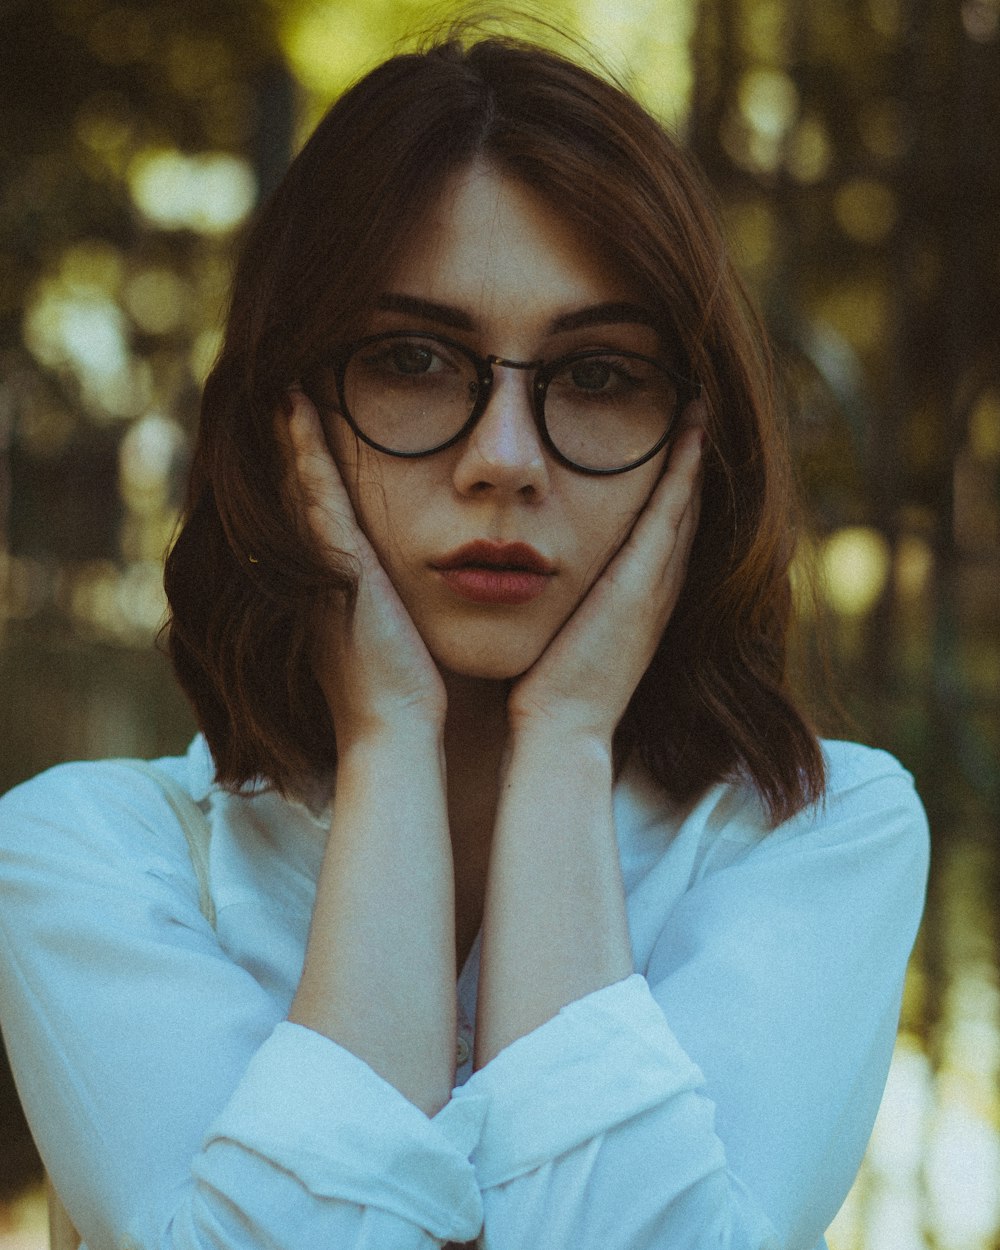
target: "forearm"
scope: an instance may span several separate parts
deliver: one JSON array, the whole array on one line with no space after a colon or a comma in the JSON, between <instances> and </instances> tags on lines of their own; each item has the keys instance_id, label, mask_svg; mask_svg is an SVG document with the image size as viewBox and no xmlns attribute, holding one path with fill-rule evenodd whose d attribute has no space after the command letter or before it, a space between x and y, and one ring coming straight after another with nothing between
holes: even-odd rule
<instances>
[{"instance_id":1,"label":"forearm","mask_svg":"<svg viewBox=\"0 0 1000 1250\"><path fill-rule=\"evenodd\" d=\"M610 748L593 737L535 733L514 741L503 783L494 834L486 902L476 1041L476 1065L480 1068L506 1046L554 1016L565 1005L631 974L632 961L611 805L613 773Z\"/></svg>"},{"instance_id":2,"label":"forearm","mask_svg":"<svg viewBox=\"0 0 1000 1250\"><path fill-rule=\"evenodd\" d=\"M332 824L319 882L302 978L290 1011L290 1019L328 1036L359 1057L429 1115L446 1103L453 1083L455 1039L455 976L453 874L446 814L442 753L436 733L412 728L357 742L339 758Z\"/></svg>"}]
</instances>

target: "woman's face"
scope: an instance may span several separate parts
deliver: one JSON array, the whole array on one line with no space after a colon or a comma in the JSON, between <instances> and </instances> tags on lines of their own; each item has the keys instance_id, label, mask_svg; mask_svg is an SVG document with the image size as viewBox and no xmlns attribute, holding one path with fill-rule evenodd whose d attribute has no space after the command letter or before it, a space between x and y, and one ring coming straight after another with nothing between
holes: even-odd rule
<instances>
[{"instance_id":1,"label":"woman's face","mask_svg":"<svg viewBox=\"0 0 1000 1250\"><path fill-rule=\"evenodd\" d=\"M330 416L330 438L358 518L434 659L444 671L471 677L509 680L528 669L572 612L627 535L661 471L664 452L632 471L609 477L585 476L557 462L542 445L531 411L531 371L494 366L494 389L484 415L468 437L431 457L406 460L379 453L360 442L339 415ZM357 335L409 329L446 335L483 354L525 362L593 347L658 355L658 335L639 313L599 312L602 305L640 304L636 293L569 225L521 182L474 165L449 181L436 205L412 232L412 245ZM537 571L485 571L482 565L495 558L523 565L525 553L496 551L496 543L528 545L540 559ZM494 548L462 552L477 541Z\"/></svg>"}]
</instances>

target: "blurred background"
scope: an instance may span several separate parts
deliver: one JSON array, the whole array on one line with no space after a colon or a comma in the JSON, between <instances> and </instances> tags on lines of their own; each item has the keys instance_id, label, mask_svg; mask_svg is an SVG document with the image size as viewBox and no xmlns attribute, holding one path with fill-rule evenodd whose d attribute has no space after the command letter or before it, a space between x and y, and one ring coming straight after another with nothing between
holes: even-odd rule
<instances>
[{"instance_id":1,"label":"blurred background","mask_svg":"<svg viewBox=\"0 0 1000 1250\"><path fill-rule=\"evenodd\" d=\"M1000 998L996 915L1000 768L1000 0L564 0L538 10L558 28L585 39L690 146L714 183L740 265L765 310L786 369L797 462L812 521L800 555L819 572L820 604L803 595L806 624L797 651L804 685L819 690L824 653L845 713L833 728L896 752L915 775L930 814L935 846L928 912L913 960L890 1083L861 1176L829 1235L833 1250L993 1250L1000 1245ZM458 10L407 0L4 0L0 15L0 790L62 759L178 752L193 732L189 713L154 642L164 612L159 569L175 523L201 383L217 349L234 244L246 219L329 101L402 38ZM0 1053L0 1250L33 1250L44 1242L38 1164Z\"/></svg>"}]
</instances>

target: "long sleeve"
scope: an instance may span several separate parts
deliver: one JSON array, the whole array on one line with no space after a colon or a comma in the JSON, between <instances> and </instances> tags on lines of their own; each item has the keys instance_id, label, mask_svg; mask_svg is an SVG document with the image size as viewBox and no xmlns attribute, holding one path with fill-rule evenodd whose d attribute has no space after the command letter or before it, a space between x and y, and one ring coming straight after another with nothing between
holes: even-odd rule
<instances>
[{"instance_id":1,"label":"long sleeve","mask_svg":"<svg viewBox=\"0 0 1000 1250\"><path fill-rule=\"evenodd\" d=\"M742 1247L812 1250L841 1204L860 1162L878 1106L895 1036L903 976L922 908L927 868L927 830L910 779L888 755L835 745L836 762L826 805L765 836L733 808L733 793L723 789L706 796L666 854L637 870L625 861L638 974L570 1005L551 1022L516 1042L468 1081L455 1096L484 1098L489 1108L474 1158L483 1193L487 1250L673 1250Z\"/></svg>"},{"instance_id":2,"label":"long sleeve","mask_svg":"<svg viewBox=\"0 0 1000 1250\"><path fill-rule=\"evenodd\" d=\"M64 1202L90 1250L130 1247L262 1247L412 1250L475 1237L481 1222L481 1200L469 1157L482 1113L473 1103L439 1122L429 1119L352 1055L316 1033L285 1022L283 995L275 992L267 959L298 944L280 897L299 888L294 873L275 864L275 903L252 919L266 931L259 961L236 961L201 915L185 838L156 784L114 764L63 767L10 793L0 805L0 1017L9 1054L34 1135ZM228 851L220 837L219 929L225 935L229 910L239 913L242 887L221 861Z\"/></svg>"},{"instance_id":3,"label":"long sleeve","mask_svg":"<svg viewBox=\"0 0 1000 1250\"><path fill-rule=\"evenodd\" d=\"M623 783L616 794L616 815L636 974L575 1002L470 1076L430 1120L352 1054L285 1018L301 966L321 850L321 827L274 795L247 800L194 793L214 806L211 875L218 930L204 921L185 839L161 792L113 764L63 767L0 801L0 1019L31 1126L62 1197L91 1250L317 1248L328 1250L419 1250L481 1235L486 1250L813 1250L848 1189L870 1133L891 1055L904 971L923 906L928 829L908 775L884 754L832 743L826 803L770 833L751 793L739 786L717 786L687 813L678 813L648 779ZM474 1019L474 958L458 984L463 1017Z\"/></svg>"}]
</instances>

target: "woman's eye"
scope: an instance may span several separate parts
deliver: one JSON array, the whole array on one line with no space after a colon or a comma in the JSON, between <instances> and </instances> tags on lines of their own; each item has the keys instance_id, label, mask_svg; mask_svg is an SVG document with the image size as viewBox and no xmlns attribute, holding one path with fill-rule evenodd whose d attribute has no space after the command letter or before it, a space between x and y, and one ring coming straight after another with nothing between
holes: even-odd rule
<instances>
[{"instance_id":1,"label":"woman's eye","mask_svg":"<svg viewBox=\"0 0 1000 1250\"><path fill-rule=\"evenodd\" d=\"M626 362L615 358L590 358L571 362L553 379L555 383L586 397L618 396L634 387L639 381Z\"/></svg>"},{"instance_id":2,"label":"woman's eye","mask_svg":"<svg viewBox=\"0 0 1000 1250\"><path fill-rule=\"evenodd\" d=\"M372 378L392 379L417 378L440 372L449 366L438 346L425 341L401 339L372 344L359 350L353 358L354 369L359 369Z\"/></svg>"},{"instance_id":3,"label":"woman's eye","mask_svg":"<svg viewBox=\"0 0 1000 1250\"><path fill-rule=\"evenodd\" d=\"M398 344L389 349L386 355L386 365L400 374L409 375L418 375L431 371L437 358L430 348L417 344Z\"/></svg>"},{"instance_id":4,"label":"woman's eye","mask_svg":"<svg viewBox=\"0 0 1000 1250\"><path fill-rule=\"evenodd\" d=\"M608 361L600 360L590 360L575 363L572 368L571 373L573 385L582 390L589 391L599 391L607 388L615 377L615 373Z\"/></svg>"}]
</instances>

